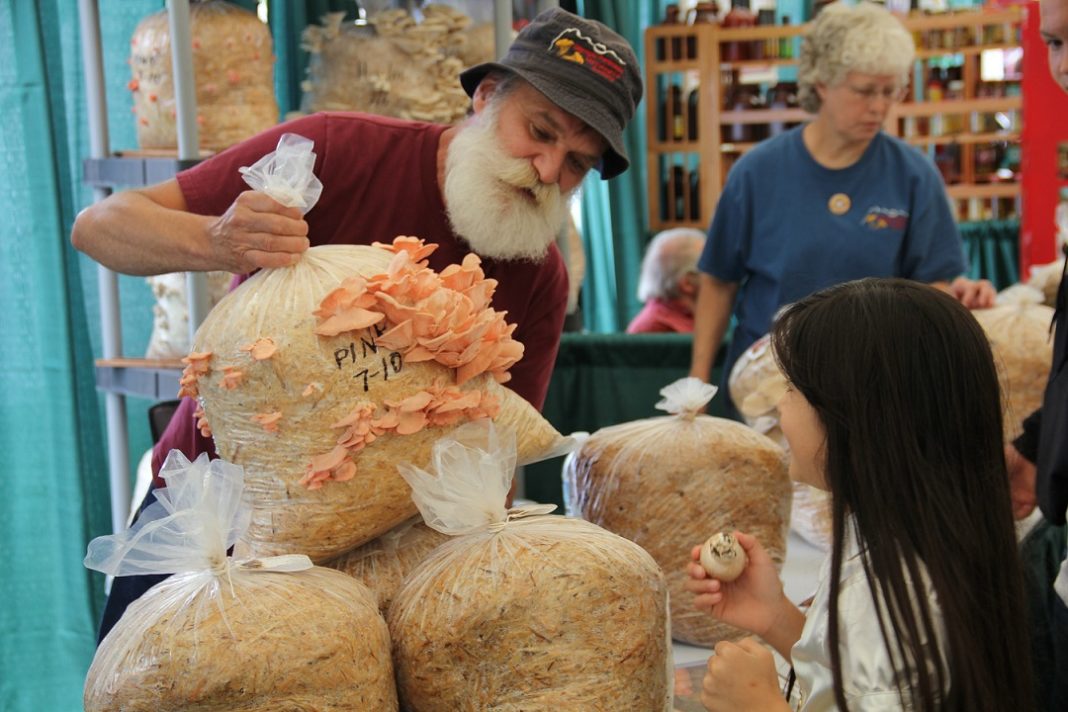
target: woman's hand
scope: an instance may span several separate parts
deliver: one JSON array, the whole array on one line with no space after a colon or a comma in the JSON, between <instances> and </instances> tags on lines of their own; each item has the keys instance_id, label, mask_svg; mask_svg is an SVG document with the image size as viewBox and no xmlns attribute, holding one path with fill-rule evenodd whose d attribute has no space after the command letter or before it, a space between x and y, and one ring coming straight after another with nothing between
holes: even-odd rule
<instances>
[{"instance_id":1,"label":"woman's hand","mask_svg":"<svg viewBox=\"0 0 1068 712\"><path fill-rule=\"evenodd\" d=\"M785 599L782 584L771 558L754 537L740 532L733 533L748 556L748 564L740 576L732 582L727 583L711 577L699 563L700 545L694 547L691 554L692 560L686 569L690 577L685 584L686 589L695 594L694 603L696 608L708 611L719 620L767 638L768 632L780 617L782 604L792 605Z\"/></svg>"},{"instance_id":2,"label":"woman's hand","mask_svg":"<svg viewBox=\"0 0 1068 712\"><path fill-rule=\"evenodd\" d=\"M779 689L779 681L772 654L754 638L747 638L737 643L722 641L715 646L715 654L709 659L702 687L701 702L709 712L773 712L790 709Z\"/></svg>"},{"instance_id":3,"label":"woman's hand","mask_svg":"<svg viewBox=\"0 0 1068 712\"><path fill-rule=\"evenodd\" d=\"M949 292L968 309L985 309L995 306L996 291L990 281L984 279L974 280L963 277L958 277L949 284Z\"/></svg>"}]
</instances>

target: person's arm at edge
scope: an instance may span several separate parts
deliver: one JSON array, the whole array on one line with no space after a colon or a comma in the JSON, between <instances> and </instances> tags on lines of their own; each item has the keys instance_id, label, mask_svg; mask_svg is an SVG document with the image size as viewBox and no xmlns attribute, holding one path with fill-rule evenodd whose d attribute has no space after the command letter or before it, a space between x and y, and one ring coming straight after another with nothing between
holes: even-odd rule
<instances>
[{"instance_id":1,"label":"person's arm at edge","mask_svg":"<svg viewBox=\"0 0 1068 712\"><path fill-rule=\"evenodd\" d=\"M690 376L698 378L707 383L710 378L715 358L728 326L739 286L738 282L725 282L701 271L699 278L699 285L697 302L694 314L694 327Z\"/></svg>"},{"instance_id":2,"label":"person's arm at edge","mask_svg":"<svg viewBox=\"0 0 1068 712\"><path fill-rule=\"evenodd\" d=\"M73 246L109 269L129 275L149 275L180 271L224 270L240 273L292 264L308 246L307 225L296 208L285 208L266 195L251 190L241 193L223 216L204 216L188 212L185 198L177 180L171 179L154 186L117 193L85 209L77 216L71 236Z\"/></svg>"}]
</instances>

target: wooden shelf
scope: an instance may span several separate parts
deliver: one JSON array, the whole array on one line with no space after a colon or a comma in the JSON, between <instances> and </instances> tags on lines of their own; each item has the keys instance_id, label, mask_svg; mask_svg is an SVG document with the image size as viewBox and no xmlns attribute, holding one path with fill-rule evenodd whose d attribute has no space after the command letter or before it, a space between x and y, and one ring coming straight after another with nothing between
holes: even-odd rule
<instances>
[{"instance_id":1,"label":"wooden shelf","mask_svg":"<svg viewBox=\"0 0 1068 712\"><path fill-rule=\"evenodd\" d=\"M1017 133L1005 133L994 132L990 133L967 133L947 134L936 136L915 136L904 138L907 143L918 146L935 145L942 145L954 143L963 144L979 144L1003 142L1018 142L1021 136Z\"/></svg>"},{"instance_id":2,"label":"wooden shelf","mask_svg":"<svg viewBox=\"0 0 1068 712\"><path fill-rule=\"evenodd\" d=\"M990 44L970 45L966 47L923 50L917 50L916 57L918 60L922 60L949 55L976 55L988 51L1018 49L1020 45L1012 43L998 43L996 44Z\"/></svg>"},{"instance_id":3,"label":"wooden shelf","mask_svg":"<svg viewBox=\"0 0 1068 712\"><path fill-rule=\"evenodd\" d=\"M156 360L148 359L118 358L116 359L96 359L96 384L99 389L124 395L146 398L152 400L167 400L177 398L179 382L184 365L179 359Z\"/></svg>"},{"instance_id":4,"label":"wooden shelf","mask_svg":"<svg viewBox=\"0 0 1068 712\"><path fill-rule=\"evenodd\" d=\"M757 142L732 142L728 143L720 143L720 149L721 153L734 153L743 154L757 145Z\"/></svg>"},{"instance_id":5,"label":"wooden shelf","mask_svg":"<svg viewBox=\"0 0 1068 712\"><path fill-rule=\"evenodd\" d=\"M986 113L992 113L1018 110L1022 108L1022 97L994 97L967 99L946 100L933 102L908 102L897 105L891 110L889 118L912 117L923 116L927 117L945 114Z\"/></svg>"},{"instance_id":6,"label":"wooden shelf","mask_svg":"<svg viewBox=\"0 0 1068 712\"><path fill-rule=\"evenodd\" d=\"M658 141L649 143L648 148L651 151L657 153L694 153L700 151L700 144L696 141L669 141L665 142Z\"/></svg>"},{"instance_id":7,"label":"wooden shelf","mask_svg":"<svg viewBox=\"0 0 1068 712\"><path fill-rule=\"evenodd\" d=\"M779 126L807 122L812 116L800 108L781 109L723 110L731 82L762 84L774 83L778 68L797 65L798 56L723 61L733 43L748 43L770 48L773 43L796 38L807 32L807 25L726 28L706 23L702 25L659 25L645 30L646 58L680 47L685 59L647 60L646 85L652 94L647 100L648 162L647 195L651 231L680 226L707 228L726 177L735 160L755 146L756 142L725 142L724 126L773 124ZM1014 6L997 11L971 10L934 15L901 17L902 23L918 40L915 68L924 75L924 87L938 57L959 55L963 97L938 101L911 101L891 107L884 130L894 136L937 127L937 117L950 116L944 124L975 126L968 117L1022 111L1022 96L998 97L976 96L980 91L980 54L990 50L1011 50L1024 17L1023 7ZM942 147L958 144L953 171L965 182L949 186L947 192L961 215L960 201L975 198L991 201L1018 198L1021 190L1016 183L978 183L976 174L978 145L993 143L1021 144L1019 131L988 132L901 136L908 144L937 153L937 164L949 159ZM665 80L679 84L679 78L667 75L688 72L679 86L689 93L695 82L701 89L697 100L698 138L681 142L660 141L662 116L677 116L675 105L664 106L665 96L654 95ZM662 220L662 195L667 191L667 200L683 202L689 211L694 196L671 193L675 186L669 154L686 154L674 161L683 172L698 172L700 220ZM701 158L696 166L691 162L694 154ZM962 46L934 46L959 42ZM984 45L983 39L997 40ZM951 121L959 115L964 121Z\"/></svg>"},{"instance_id":8,"label":"wooden shelf","mask_svg":"<svg viewBox=\"0 0 1068 712\"><path fill-rule=\"evenodd\" d=\"M994 25L1007 25L1019 23L1023 14L1019 6L1012 6L1007 8L995 11L985 10L969 10L957 12L950 12L928 15L909 16L902 18L903 24L910 30L952 29L962 27L971 27L975 28Z\"/></svg>"},{"instance_id":9,"label":"wooden shelf","mask_svg":"<svg viewBox=\"0 0 1068 712\"><path fill-rule=\"evenodd\" d=\"M719 114L719 123L724 125L741 124L762 124L783 122L784 123L802 122L810 118L810 114L802 109L770 109L739 111L724 111Z\"/></svg>"},{"instance_id":10,"label":"wooden shelf","mask_svg":"<svg viewBox=\"0 0 1068 712\"><path fill-rule=\"evenodd\" d=\"M700 65L698 61L694 60L653 60L648 62L649 68L659 73L684 72L700 70Z\"/></svg>"},{"instance_id":11,"label":"wooden shelf","mask_svg":"<svg viewBox=\"0 0 1068 712\"><path fill-rule=\"evenodd\" d=\"M946 187L949 196L956 199L979 198L1014 198L1020 195L1020 185L1016 183L1005 182L1003 183L968 184L953 184Z\"/></svg>"}]
</instances>

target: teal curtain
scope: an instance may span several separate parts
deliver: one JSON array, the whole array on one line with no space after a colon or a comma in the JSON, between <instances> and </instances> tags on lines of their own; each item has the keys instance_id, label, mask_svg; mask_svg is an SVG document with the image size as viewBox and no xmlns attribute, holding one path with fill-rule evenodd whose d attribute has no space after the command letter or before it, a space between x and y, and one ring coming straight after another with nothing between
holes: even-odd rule
<instances>
[{"instance_id":1,"label":"teal curtain","mask_svg":"<svg viewBox=\"0 0 1068 712\"><path fill-rule=\"evenodd\" d=\"M68 69L77 66L77 17L71 21L72 3L55 0L28 1L0 2L0 112L5 117L0 137L0 193L8 210L0 251L5 276L0 282L0 301L4 305L0 338L0 385L5 395L0 417L0 451L4 456L4 477L0 478L0 539L3 543L4 574L0 579L0 709L14 712L80 710L82 681L93 654L101 583L81 566L88 537L108 527L109 517L105 458L100 446L102 437L79 264L66 236L81 196L75 188L77 159L69 141L74 123L85 116L70 104L81 84Z\"/></svg>"},{"instance_id":2,"label":"teal curtain","mask_svg":"<svg viewBox=\"0 0 1068 712\"><path fill-rule=\"evenodd\" d=\"M649 101L648 88L625 135L625 145L632 165L627 172L608 182L601 181L598 174L591 174L582 186L582 231L586 254L587 271L582 294L584 328L597 332L623 331L628 320L640 307L636 295L638 273L643 250L649 236L646 194L646 140L645 101ZM577 0L578 14L607 24L628 40L638 56L640 68L644 78L643 31L662 17L660 2L648 0Z\"/></svg>"},{"instance_id":3,"label":"teal curtain","mask_svg":"<svg viewBox=\"0 0 1068 712\"><path fill-rule=\"evenodd\" d=\"M1020 224L1018 218L992 221L966 222L959 225L965 251L969 264L968 277L989 279L999 291L1019 281L1019 238Z\"/></svg>"}]
</instances>

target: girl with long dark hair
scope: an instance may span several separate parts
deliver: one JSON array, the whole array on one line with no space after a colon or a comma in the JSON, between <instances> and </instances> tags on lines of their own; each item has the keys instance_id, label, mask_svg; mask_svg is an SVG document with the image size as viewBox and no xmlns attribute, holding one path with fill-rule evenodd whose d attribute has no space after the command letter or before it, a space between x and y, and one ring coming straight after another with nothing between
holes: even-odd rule
<instances>
[{"instance_id":1,"label":"girl with long dark hair","mask_svg":"<svg viewBox=\"0 0 1068 712\"><path fill-rule=\"evenodd\" d=\"M757 634L792 663L791 682L796 681L789 705L782 697L770 652L753 639L718 644L705 679L703 701L709 710L961 710L1025 711L1033 709L1026 618L1003 450L998 377L986 336L967 310L946 293L905 279L865 279L825 289L786 308L771 328L772 346L790 388L780 404L781 427L791 448L791 477L831 492L833 503L833 544L810 609L804 614L786 598L775 568L760 543L743 533L736 534L750 561L740 577L729 584L710 577L695 563L689 566L696 605L722 620Z\"/></svg>"}]
</instances>

